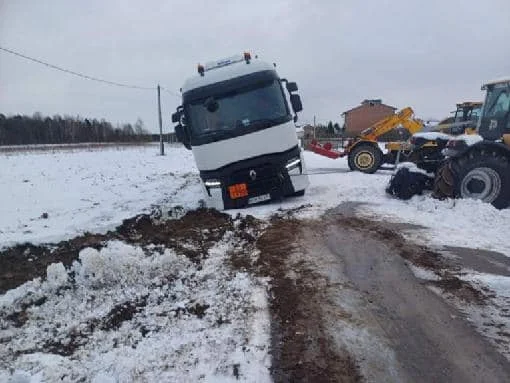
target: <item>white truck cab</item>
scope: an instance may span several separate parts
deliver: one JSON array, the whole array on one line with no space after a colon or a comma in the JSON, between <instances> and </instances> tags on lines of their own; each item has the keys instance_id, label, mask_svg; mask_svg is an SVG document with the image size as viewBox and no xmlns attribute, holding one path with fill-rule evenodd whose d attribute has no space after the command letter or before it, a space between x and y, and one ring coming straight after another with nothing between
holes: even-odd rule
<instances>
[{"instance_id":1,"label":"white truck cab","mask_svg":"<svg viewBox=\"0 0 510 383\"><path fill-rule=\"evenodd\" d=\"M296 93L297 85L279 77L274 65L252 58L248 52L240 55L198 66L198 74L188 79L182 88L182 104L172 116L177 137L193 154L202 179L207 206L221 210L239 208L269 200L296 195L303 195L309 183L294 124L297 119L296 113L302 110L301 100ZM289 93L290 107L288 103L284 89Z\"/></svg>"}]
</instances>

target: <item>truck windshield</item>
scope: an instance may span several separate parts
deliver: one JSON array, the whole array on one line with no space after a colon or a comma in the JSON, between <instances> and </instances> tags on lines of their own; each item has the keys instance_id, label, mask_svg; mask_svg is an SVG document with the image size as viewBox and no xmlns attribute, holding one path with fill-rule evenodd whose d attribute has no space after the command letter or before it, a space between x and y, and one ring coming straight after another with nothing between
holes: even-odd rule
<instances>
[{"instance_id":1,"label":"truck windshield","mask_svg":"<svg viewBox=\"0 0 510 383\"><path fill-rule=\"evenodd\" d=\"M197 137L207 135L237 135L247 133L256 129L261 129L285 122L291 118L280 84L277 79L263 84L216 96L211 101L215 104L213 108L208 108L211 98L189 103L186 108L193 136Z\"/></svg>"}]
</instances>

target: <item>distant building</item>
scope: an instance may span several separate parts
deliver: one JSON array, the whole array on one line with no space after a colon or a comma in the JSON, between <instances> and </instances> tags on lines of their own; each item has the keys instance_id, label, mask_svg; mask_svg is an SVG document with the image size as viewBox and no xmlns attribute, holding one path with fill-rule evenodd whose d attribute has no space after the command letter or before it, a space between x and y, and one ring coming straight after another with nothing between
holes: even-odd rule
<instances>
[{"instance_id":1,"label":"distant building","mask_svg":"<svg viewBox=\"0 0 510 383\"><path fill-rule=\"evenodd\" d=\"M363 130L371 126L378 121L395 113L396 108L382 103L382 99L374 99L370 100L366 99L358 106L342 113L345 123L345 134L349 136L354 136L359 134Z\"/></svg>"}]
</instances>

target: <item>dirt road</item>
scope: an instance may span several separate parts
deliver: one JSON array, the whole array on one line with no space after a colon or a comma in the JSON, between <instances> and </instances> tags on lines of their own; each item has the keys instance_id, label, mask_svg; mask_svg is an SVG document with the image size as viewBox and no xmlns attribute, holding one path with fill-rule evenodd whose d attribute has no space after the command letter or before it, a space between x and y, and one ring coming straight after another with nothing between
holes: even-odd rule
<instances>
[{"instance_id":1,"label":"dirt road","mask_svg":"<svg viewBox=\"0 0 510 383\"><path fill-rule=\"evenodd\" d=\"M488 298L485 291L481 291L456 277L463 263L507 275L510 271L509 261L494 254L488 264L476 254L463 250L463 257L453 260L429 249L414 245L399 235L401 227L356 217L353 209L343 207L319 219L309 220L296 219L293 211L281 212L267 223L248 217L234 221L230 216L213 211L203 210L191 212L176 220L164 220L144 215L126 221L115 230L104 235L86 235L51 246L21 245L2 251L3 268L0 272L0 294L36 277L44 278L46 266L54 262L63 262L66 266L77 260L79 251L86 247L102 248L111 239L144 246L153 244L178 251L198 265L206 259L208 250L229 232L233 243L242 243L228 254L227 267L247 271L270 280L269 303L271 326L271 375L275 382L508 382L510 375L510 363L486 338L479 334L460 312L437 292L443 291L468 305L476 305L483 308ZM4 322L17 328L25 326L30 317L31 308L23 305L19 311L0 315ZM424 279L417 278L410 267L417 267L430 278ZM31 302L32 307L45 303ZM259 254L255 259L248 254Z\"/></svg>"},{"instance_id":2,"label":"dirt road","mask_svg":"<svg viewBox=\"0 0 510 383\"><path fill-rule=\"evenodd\" d=\"M365 233L344 228L340 226L332 226L327 232L327 249L339 259L339 267L343 268L346 276L365 296L368 314L367 322L377 322L373 329L381 336L389 340L390 346L395 352L397 361L402 374L414 382L501 382L508 381L510 374L510 364L500 355L453 309L415 277L402 258L395 256L395 249L379 240L367 238Z\"/></svg>"},{"instance_id":3,"label":"dirt road","mask_svg":"<svg viewBox=\"0 0 510 383\"><path fill-rule=\"evenodd\" d=\"M397 233L380 224L342 215L333 215L320 222L309 222L300 226L299 241L288 265L297 272L296 283L313 279L317 288L313 297L304 298L310 305L312 321L307 325L317 327L317 317L332 350L336 350L335 358L351 358L359 369L359 376L340 372L333 381L451 382L507 382L510 376L510 363L483 337L467 322L459 312L428 287L430 283L417 278L409 268L408 262L437 273L438 279L435 283L471 303L483 304L484 295L448 272L448 261L432 251L408 243Z\"/></svg>"}]
</instances>

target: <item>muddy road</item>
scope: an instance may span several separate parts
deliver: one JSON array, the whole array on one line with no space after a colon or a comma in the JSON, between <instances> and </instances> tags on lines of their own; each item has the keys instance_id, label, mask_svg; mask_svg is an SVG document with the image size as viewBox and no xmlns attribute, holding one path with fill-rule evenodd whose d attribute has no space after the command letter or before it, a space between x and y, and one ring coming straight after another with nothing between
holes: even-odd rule
<instances>
[{"instance_id":1,"label":"muddy road","mask_svg":"<svg viewBox=\"0 0 510 383\"><path fill-rule=\"evenodd\" d=\"M331 212L321 220L299 221L291 219L275 220L258 242L261 261L271 264L264 270L276 281L273 290L273 377L278 381L382 382L507 382L510 375L510 363L489 341L477 332L458 310L441 296L442 292L468 305L484 306L488 298L485 294L456 276L461 265L438 253L406 241L399 233L402 225L387 225L355 217L350 211L346 214ZM417 267L432 276L431 280L418 279L409 267ZM276 251L277 258L271 256Z\"/></svg>"},{"instance_id":2,"label":"muddy road","mask_svg":"<svg viewBox=\"0 0 510 383\"><path fill-rule=\"evenodd\" d=\"M61 261L66 267L78 259L79 252L86 247L102 248L107 241L116 240L141 246L156 245L162 249L169 248L183 254L199 267L210 248L228 233L238 244L226 256L226 267L270 279L268 294L271 327L271 377L277 382L506 382L510 376L510 363L487 338L483 337L446 298L444 294L468 305L484 306L490 298L487 291L482 291L458 278L458 273L465 264L498 271L502 276L510 271L507 259L493 255L490 265L480 259L477 253L463 252L463 257L454 260L439 253L409 242L400 235L402 226L385 224L357 217L352 209L327 212L321 219L303 220L295 217L295 211L280 212L267 222L250 217L236 218L215 211L201 210L186 213L177 219L163 220L159 217L142 215L126 221L115 230L102 235L87 234L58 244L34 246L27 244L3 250L0 274L0 294L36 277L44 278L46 265ZM31 307L22 306L21 311L5 316L4 321L21 328L29 319ZM428 278L418 278L411 268L419 268Z\"/></svg>"},{"instance_id":3,"label":"muddy road","mask_svg":"<svg viewBox=\"0 0 510 383\"><path fill-rule=\"evenodd\" d=\"M429 259L438 255L405 243L395 232L377 233L369 223L362 227L351 227L349 220L339 219L337 223L328 227L323 237L331 264L340 269L345 279L362 295L363 309L363 322L377 336L386 341L395 358L395 370L402 381L423 382L505 382L510 376L510 363L501 355L463 319L461 315L413 274L406 263L403 253L412 252L418 266L421 257L427 266ZM456 287L451 275L439 281L439 285L453 284L455 292L465 299L483 304L483 295L467 285ZM387 379L374 373L374 380L381 381ZM436 262L441 262L440 258L436 258Z\"/></svg>"}]
</instances>

